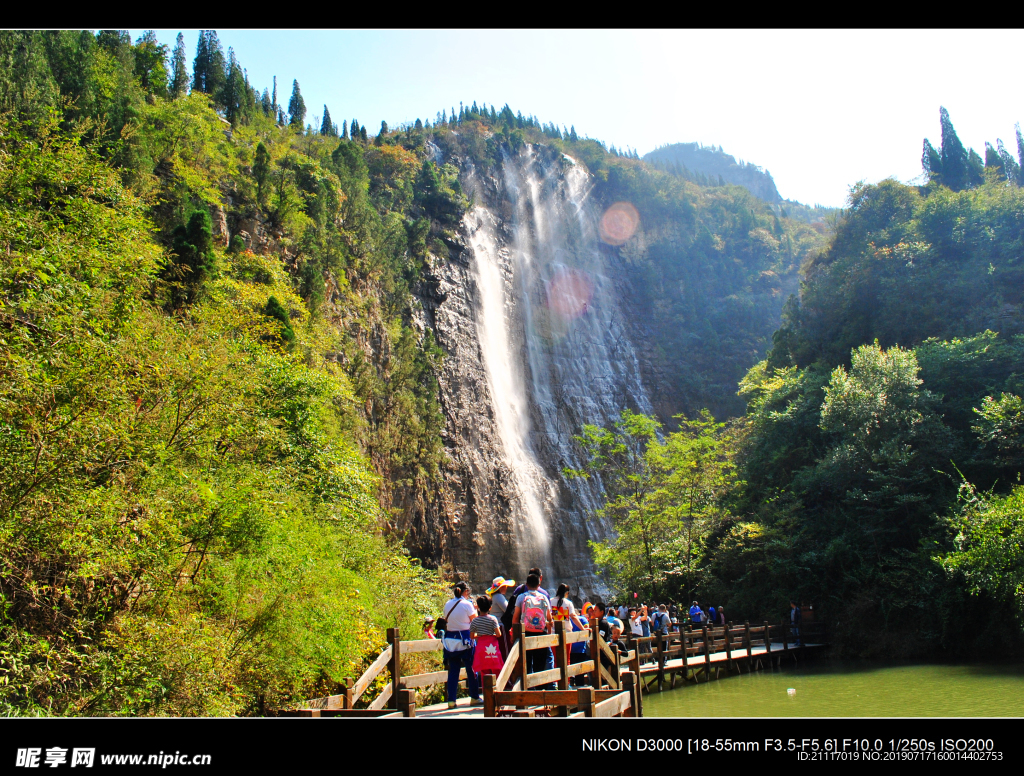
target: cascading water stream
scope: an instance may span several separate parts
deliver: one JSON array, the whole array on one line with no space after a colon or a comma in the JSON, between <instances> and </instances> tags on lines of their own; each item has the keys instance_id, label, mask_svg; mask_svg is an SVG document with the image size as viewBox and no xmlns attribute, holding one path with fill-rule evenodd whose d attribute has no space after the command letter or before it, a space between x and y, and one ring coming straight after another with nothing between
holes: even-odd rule
<instances>
[{"instance_id":1,"label":"cascading water stream","mask_svg":"<svg viewBox=\"0 0 1024 776\"><path fill-rule=\"evenodd\" d=\"M510 240L497 214L480 205L467 214L466 223L479 293L477 329L499 435L522 502L516 519L520 566L554 563L555 573L591 576L587 540L605 537L610 527L591 518L600 504L600 480L565 480L562 468L581 469L583 462L573 440L585 424L608 425L626 408L650 414L652 408L641 383L638 359L626 331L614 282L610 279L601 249L598 225L601 214L589 199L590 175L570 158L527 145L517 155L504 158L497 207L512 214ZM469 187L481 189L470 170Z\"/></svg>"}]
</instances>

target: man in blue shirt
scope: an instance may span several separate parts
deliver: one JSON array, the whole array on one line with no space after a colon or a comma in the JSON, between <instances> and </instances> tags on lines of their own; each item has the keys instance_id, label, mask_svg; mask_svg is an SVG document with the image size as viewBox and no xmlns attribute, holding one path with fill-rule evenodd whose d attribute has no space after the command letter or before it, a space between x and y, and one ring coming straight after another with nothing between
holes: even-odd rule
<instances>
[{"instance_id":1,"label":"man in blue shirt","mask_svg":"<svg viewBox=\"0 0 1024 776\"><path fill-rule=\"evenodd\" d=\"M704 614L699 606L697 601L694 601L689 611L693 628L701 628L703 624Z\"/></svg>"}]
</instances>

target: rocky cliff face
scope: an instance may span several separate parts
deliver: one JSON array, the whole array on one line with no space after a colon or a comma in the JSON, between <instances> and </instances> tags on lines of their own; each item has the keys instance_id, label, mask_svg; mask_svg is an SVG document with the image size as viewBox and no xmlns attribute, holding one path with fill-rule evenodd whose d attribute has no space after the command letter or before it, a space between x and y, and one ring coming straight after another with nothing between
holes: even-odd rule
<instances>
[{"instance_id":1,"label":"rocky cliff face","mask_svg":"<svg viewBox=\"0 0 1024 776\"><path fill-rule=\"evenodd\" d=\"M520 579L531 565L543 566L547 584L565 580L584 593L600 592L601 583L594 575L587 541L604 538L611 527L593 516L599 502L600 481L565 478L562 469L582 467L581 453L572 440L585 424L607 425L625 408L651 413L635 341L637 328L620 305L628 278L607 246L629 238L630 212L602 212L589 198L591 183L588 173L571 159L543 146L526 146L496 169L482 171L462 162L463 180L475 199L449 257L433 259L419 294L419 326L430 327L447 355L439 379L446 424L444 440L450 455L443 488L433 504L406 504L408 543L414 554L449 561L478 588L498 573Z\"/></svg>"}]
</instances>

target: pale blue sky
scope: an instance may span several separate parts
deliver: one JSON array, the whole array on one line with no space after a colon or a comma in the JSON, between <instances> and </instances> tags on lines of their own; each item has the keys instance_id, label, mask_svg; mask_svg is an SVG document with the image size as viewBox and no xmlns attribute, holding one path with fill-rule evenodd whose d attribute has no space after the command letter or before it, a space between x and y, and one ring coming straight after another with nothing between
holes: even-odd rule
<instances>
[{"instance_id":1,"label":"pale blue sky","mask_svg":"<svg viewBox=\"0 0 1024 776\"><path fill-rule=\"evenodd\" d=\"M1014 84L1019 70L1019 31L783 31L779 30L617 31L530 30L286 31L220 29L217 34L226 52L229 45L260 90L277 74L279 98L286 106L293 79L298 79L311 121L326 103L335 122L355 118L375 132L383 119L393 126L420 118L434 120L436 112L476 100L536 115L542 121L575 126L578 133L644 153L666 143L696 141L723 146L726 152L770 170L782 196L811 204L842 205L851 184L893 176L906 182L919 176L922 138L939 145L938 106L946 106L963 143L984 155L984 142L1000 138L1015 153L1014 124L1024 118L1024 105ZM199 31L183 29L190 70ZM178 30L156 30L161 42L173 47ZM130 30L134 40L143 30Z\"/></svg>"}]
</instances>

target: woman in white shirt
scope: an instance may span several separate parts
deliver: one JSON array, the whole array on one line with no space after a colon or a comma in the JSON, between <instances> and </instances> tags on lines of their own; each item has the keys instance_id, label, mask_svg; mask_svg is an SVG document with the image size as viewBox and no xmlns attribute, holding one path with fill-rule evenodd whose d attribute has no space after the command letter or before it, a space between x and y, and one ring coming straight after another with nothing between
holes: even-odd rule
<instances>
[{"instance_id":1,"label":"woman in white shirt","mask_svg":"<svg viewBox=\"0 0 1024 776\"><path fill-rule=\"evenodd\" d=\"M453 589L454 597L446 603L443 610L447 625L442 643L444 654L448 669L447 688L448 708L455 708L460 672L462 668L466 669L468 690L471 697L471 706L482 705L482 700L479 696L479 688L473 668L473 649L470 631L470 623L476 615L476 609L469 599L470 593L468 584L460 581Z\"/></svg>"}]
</instances>

